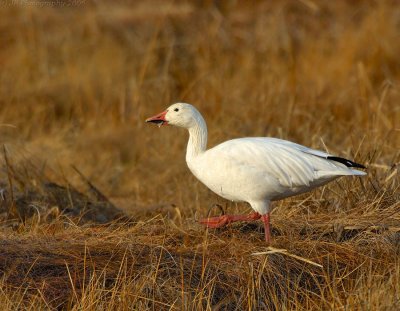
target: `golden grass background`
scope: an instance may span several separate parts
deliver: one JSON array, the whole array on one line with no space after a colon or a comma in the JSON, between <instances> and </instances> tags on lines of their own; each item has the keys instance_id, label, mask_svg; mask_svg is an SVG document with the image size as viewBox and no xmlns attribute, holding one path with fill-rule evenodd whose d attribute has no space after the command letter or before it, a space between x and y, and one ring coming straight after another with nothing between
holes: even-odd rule
<instances>
[{"instance_id":1,"label":"golden grass background","mask_svg":"<svg viewBox=\"0 0 400 311\"><path fill-rule=\"evenodd\" d=\"M52 220L11 218L9 211L4 211L0 249L1 305L4 310L45 308L131 310L179 309L190 310L290 310L297 309L396 310L400 308L399 163L400 157L400 7L397 1L152 1L84 1L61 5L3 2L0 9L0 139L12 166L23 165L25 183L35 186L42 181L38 176L83 190L85 185L71 166L76 167L114 203L134 220L106 225L80 224L58 212ZM368 177L343 179L308 194L278 202L272 215L273 245L323 265L322 269L281 254L254 256L250 254L265 249L263 235L257 226L236 225L220 231L206 231L195 223L215 203L224 204L230 213L250 211L247 205L228 203L211 193L189 173L184 158L187 135L183 130L170 127L157 128L144 122L145 118L161 111L175 101L190 102L198 107L209 125L209 147L231 138L246 136L275 136L353 159L368 166ZM4 164L1 179L9 189L9 179L22 180Z\"/></svg>"}]
</instances>

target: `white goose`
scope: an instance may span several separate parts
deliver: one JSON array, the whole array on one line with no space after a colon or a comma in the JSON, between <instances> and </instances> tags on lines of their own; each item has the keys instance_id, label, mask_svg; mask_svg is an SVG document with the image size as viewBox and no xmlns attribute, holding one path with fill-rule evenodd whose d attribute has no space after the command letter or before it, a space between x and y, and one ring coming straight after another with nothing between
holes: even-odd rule
<instances>
[{"instance_id":1,"label":"white goose","mask_svg":"<svg viewBox=\"0 0 400 311\"><path fill-rule=\"evenodd\" d=\"M185 128L189 130L189 138L186 155L186 161L190 170L197 178L214 192L228 200L248 202L256 212L248 215L226 215L204 219L199 222L211 228L218 228L236 221L256 220L262 218L265 229L265 242L270 243L270 219L271 201L279 200L291 196L306 192L342 176L355 175L359 176L366 175L366 173L352 168L365 168L363 165L288 141L275 138L258 137L250 138L240 138L227 141L207 150L207 126L202 116L194 106L184 103L175 103L163 112L147 119L146 122L156 123L160 126L169 124Z\"/></svg>"}]
</instances>

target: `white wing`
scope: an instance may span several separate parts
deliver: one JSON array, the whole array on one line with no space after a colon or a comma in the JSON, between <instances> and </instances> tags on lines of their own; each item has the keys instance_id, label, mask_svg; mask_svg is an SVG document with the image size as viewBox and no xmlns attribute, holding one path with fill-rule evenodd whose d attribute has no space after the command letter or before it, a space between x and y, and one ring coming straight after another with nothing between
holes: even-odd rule
<instances>
[{"instance_id":1,"label":"white wing","mask_svg":"<svg viewBox=\"0 0 400 311\"><path fill-rule=\"evenodd\" d=\"M344 175L363 175L366 173L350 169L343 164L338 162L329 160L330 154L287 141L274 138L259 138L241 138L227 141L209 150L208 153L214 153L217 158L219 154L228 159L236 167L256 169L261 172L278 180L281 186L289 188L297 188L310 187L310 185L317 185Z\"/></svg>"}]
</instances>

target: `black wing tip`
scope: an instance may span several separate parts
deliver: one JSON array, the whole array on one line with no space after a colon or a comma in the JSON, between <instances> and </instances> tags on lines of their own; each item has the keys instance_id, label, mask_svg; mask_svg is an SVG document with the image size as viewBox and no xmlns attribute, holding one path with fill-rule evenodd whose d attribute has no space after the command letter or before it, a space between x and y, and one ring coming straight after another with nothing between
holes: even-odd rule
<instances>
[{"instance_id":1,"label":"black wing tip","mask_svg":"<svg viewBox=\"0 0 400 311\"><path fill-rule=\"evenodd\" d=\"M367 168L364 165L360 164L357 163L344 158L332 156L328 156L327 159L330 160L338 162L343 164L347 166L347 167L351 167L365 169Z\"/></svg>"}]
</instances>

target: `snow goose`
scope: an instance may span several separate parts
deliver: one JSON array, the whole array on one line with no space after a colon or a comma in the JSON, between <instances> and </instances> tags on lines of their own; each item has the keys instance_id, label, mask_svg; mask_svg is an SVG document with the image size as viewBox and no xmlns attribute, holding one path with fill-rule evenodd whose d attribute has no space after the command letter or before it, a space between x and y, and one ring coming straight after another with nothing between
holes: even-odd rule
<instances>
[{"instance_id":1,"label":"snow goose","mask_svg":"<svg viewBox=\"0 0 400 311\"><path fill-rule=\"evenodd\" d=\"M214 192L226 199L233 201L241 201L249 203L255 212L248 215L226 215L204 219L199 222L211 228L218 228L233 222L256 220L261 218L264 224L266 242L270 243L270 218L271 202L309 191L342 176L359 176L366 175L366 173L352 168L365 168L363 165L288 141L275 138L259 137L240 138L227 141L207 150L207 126L202 116L194 106L186 103L177 103L170 106L163 112L147 119L146 122L151 122L160 125L173 125L185 128L189 131L189 139L186 154L186 162L191 172L204 184Z\"/></svg>"}]
</instances>

